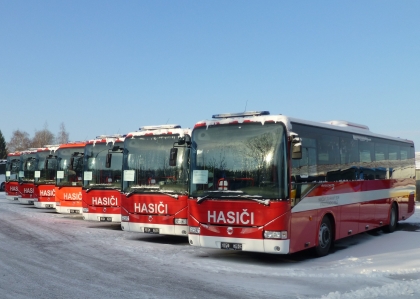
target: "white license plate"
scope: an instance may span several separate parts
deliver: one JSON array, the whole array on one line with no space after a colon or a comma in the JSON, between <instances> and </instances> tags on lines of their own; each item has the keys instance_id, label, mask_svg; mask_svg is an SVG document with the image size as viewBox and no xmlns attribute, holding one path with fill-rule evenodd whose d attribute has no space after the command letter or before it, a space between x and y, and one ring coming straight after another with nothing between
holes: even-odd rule
<instances>
[{"instance_id":1,"label":"white license plate","mask_svg":"<svg viewBox=\"0 0 420 299\"><path fill-rule=\"evenodd\" d=\"M28 201L29 204L34 204L34 201Z\"/></svg>"},{"instance_id":2,"label":"white license plate","mask_svg":"<svg viewBox=\"0 0 420 299\"><path fill-rule=\"evenodd\" d=\"M233 243L221 242L221 249L232 250L242 250L242 244L238 243Z\"/></svg>"},{"instance_id":3,"label":"white license plate","mask_svg":"<svg viewBox=\"0 0 420 299\"><path fill-rule=\"evenodd\" d=\"M81 212L79 210L71 209L70 208L70 213L78 214Z\"/></svg>"},{"instance_id":4,"label":"white license plate","mask_svg":"<svg viewBox=\"0 0 420 299\"><path fill-rule=\"evenodd\" d=\"M103 222L112 222L112 217L100 217L100 221Z\"/></svg>"},{"instance_id":5,"label":"white license plate","mask_svg":"<svg viewBox=\"0 0 420 299\"><path fill-rule=\"evenodd\" d=\"M53 208L53 205L51 204L47 204L46 203L45 208Z\"/></svg>"}]
</instances>

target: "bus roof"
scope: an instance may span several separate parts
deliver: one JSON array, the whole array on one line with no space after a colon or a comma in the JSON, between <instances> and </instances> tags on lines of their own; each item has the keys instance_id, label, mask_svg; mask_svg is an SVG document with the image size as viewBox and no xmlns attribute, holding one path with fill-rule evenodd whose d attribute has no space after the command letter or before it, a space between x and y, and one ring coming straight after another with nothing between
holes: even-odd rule
<instances>
[{"instance_id":1,"label":"bus roof","mask_svg":"<svg viewBox=\"0 0 420 299\"><path fill-rule=\"evenodd\" d=\"M284 124L287 130L289 137L293 130L293 123L301 124L316 127L351 133L361 136L366 136L375 137L409 143L415 144L411 140L403 139L399 137L393 137L371 132L367 126L346 121L337 121L337 120L325 122L310 121L282 115L272 115L266 114L267 111L261 111L265 113L258 115L259 114L253 114L249 116L244 111L244 116L241 116L241 113L236 113L229 117L227 113L222 115L226 117L208 120L204 120L196 123L194 128L214 126L217 125L237 124L254 123L275 123L280 122Z\"/></svg>"},{"instance_id":2,"label":"bus roof","mask_svg":"<svg viewBox=\"0 0 420 299\"><path fill-rule=\"evenodd\" d=\"M169 128L161 126L149 126L141 128L149 128L145 129L127 134L126 138L142 136L149 136L170 135L178 135L182 137L187 134L191 136L191 129L187 128L188 129L184 129L179 127L173 128ZM150 129L151 127L155 127L152 129Z\"/></svg>"}]
</instances>

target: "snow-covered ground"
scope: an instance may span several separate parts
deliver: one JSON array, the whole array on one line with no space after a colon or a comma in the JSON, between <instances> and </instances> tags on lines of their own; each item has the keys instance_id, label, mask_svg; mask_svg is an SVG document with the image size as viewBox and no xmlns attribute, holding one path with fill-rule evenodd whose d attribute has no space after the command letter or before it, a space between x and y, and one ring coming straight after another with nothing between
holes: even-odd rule
<instances>
[{"instance_id":1,"label":"snow-covered ground","mask_svg":"<svg viewBox=\"0 0 420 299\"><path fill-rule=\"evenodd\" d=\"M322 298L326 299L351 298L420 298L420 206L416 206L416 214L406 221L400 223L398 230L390 235L379 232L366 233L351 237L336 243L334 252L324 258L314 258L307 252L285 256L208 249L189 246L186 238L138 234L121 231L118 224L98 223L83 221L80 216L63 215L5 200L4 192L0 192L0 298L201 298Z\"/></svg>"}]
</instances>

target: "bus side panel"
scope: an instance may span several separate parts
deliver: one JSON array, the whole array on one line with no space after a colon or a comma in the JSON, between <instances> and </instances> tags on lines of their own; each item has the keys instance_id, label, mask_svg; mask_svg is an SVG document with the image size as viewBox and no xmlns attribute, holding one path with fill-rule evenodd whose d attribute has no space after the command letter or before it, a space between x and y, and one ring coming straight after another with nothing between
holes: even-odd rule
<instances>
[{"instance_id":1,"label":"bus side panel","mask_svg":"<svg viewBox=\"0 0 420 299\"><path fill-rule=\"evenodd\" d=\"M391 201L390 197L386 199L382 199L375 202L376 203L375 218L377 224L378 222L379 226L380 226L388 224L389 220L389 214Z\"/></svg>"},{"instance_id":2,"label":"bus side panel","mask_svg":"<svg viewBox=\"0 0 420 299\"><path fill-rule=\"evenodd\" d=\"M375 215L375 211L376 205L374 201L368 201L366 202L361 202L360 205L360 211L359 209L360 215L359 227L358 231L361 232L369 230L374 228L378 226L376 222Z\"/></svg>"},{"instance_id":3,"label":"bus side panel","mask_svg":"<svg viewBox=\"0 0 420 299\"><path fill-rule=\"evenodd\" d=\"M311 210L309 211L299 212L291 214L290 237L290 253L296 252L316 245L317 230L319 221L318 216L318 210Z\"/></svg>"},{"instance_id":4,"label":"bus side panel","mask_svg":"<svg viewBox=\"0 0 420 299\"><path fill-rule=\"evenodd\" d=\"M346 237L350 235L357 234L359 231L360 203L353 203L355 204L344 205L340 207L340 214L338 223L341 224L337 227L336 234L336 239L340 239Z\"/></svg>"}]
</instances>

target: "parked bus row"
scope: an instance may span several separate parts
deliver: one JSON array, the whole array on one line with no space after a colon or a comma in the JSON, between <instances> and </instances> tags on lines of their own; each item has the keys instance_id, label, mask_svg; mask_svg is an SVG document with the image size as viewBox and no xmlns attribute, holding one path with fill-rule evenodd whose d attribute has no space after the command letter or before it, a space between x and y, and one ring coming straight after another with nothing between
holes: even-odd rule
<instances>
[{"instance_id":1,"label":"parked bus row","mask_svg":"<svg viewBox=\"0 0 420 299\"><path fill-rule=\"evenodd\" d=\"M149 126L125 135L101 136L89 141L47 146L9 154L6 165L6 198L25 204L33 204L38 208L55 208L58 213L81 214L86 221L120 222L122 230L142 233L186 236L190 245L213 248L285 254L312 248L319 257L328 254L335 241L355 234L379 228L391 233L395 230L398 222L412 216L415 208L415 160L413 141L372 133L367 126L344 121L314 122L278 115L271 115L266 111L253 111L241 113L213 115L212 119L198 122L192 130L175 125Z\"/></svg>"}]
</instances>

